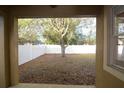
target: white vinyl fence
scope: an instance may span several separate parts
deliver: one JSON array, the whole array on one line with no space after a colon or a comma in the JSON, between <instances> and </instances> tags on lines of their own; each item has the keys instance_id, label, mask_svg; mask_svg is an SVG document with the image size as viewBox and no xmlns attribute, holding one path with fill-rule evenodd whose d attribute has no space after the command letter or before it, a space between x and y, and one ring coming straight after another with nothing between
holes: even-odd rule
<instances>
[{"instance_id":1,"label":"white vinyl fence","mask_svg":"<svg viewBox=\"0 0 124 93\"><path fill-rule=\"evenodd\" d=\"M94 45L70 45L66 48L65 53L68 54L78 54L91 53L95 53L96 51L96 46ZM61 53L61 49L60 45L46 45L46 54L60 54Z\"/></svg>"},{"instance_id":2,"label":"white vinyl fence","mask_svg":"<svg viewBox=\"0 0 124 93\"><path fill-rule=\"evenodd\" d=\"M46 48L45 45L34 45L30 44L27 44L23 45L18 45L18 57L19 55L18 59L19 58L18 62L19 60L19 65L20 65L29 61L33 59L38 57L39 56L46 54L45 53Z\"/></svg>"},{"instance_id":3,"label":"white vinyl fence","mask_svg":"<svg viewBox=\"0 0 124 93\"><path fill-rule=\"evenodd\" d=\"M61 53L61 49L60 45L38 45L27 44L23 45L19 45L18 48L18 52L19 58L18 56L19 60L19 65L23 64L42 55L47 54L59 54ZM78 54L91 53L95 53L96 51L96 46L94 45L70 45L66 48L65 53L68 54Z\"/></svg>"}]
</instances>

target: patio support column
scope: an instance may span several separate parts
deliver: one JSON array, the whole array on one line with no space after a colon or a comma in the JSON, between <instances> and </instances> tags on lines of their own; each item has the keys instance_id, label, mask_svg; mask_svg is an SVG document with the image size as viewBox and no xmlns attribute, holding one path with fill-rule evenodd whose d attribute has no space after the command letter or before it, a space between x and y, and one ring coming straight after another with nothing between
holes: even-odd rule
<instances>
[{"instance_id":1,"label":"patio support column","mask_svg":"<svg viewBox=\"0 0 124 93\"><path fill-rule=\"evenodd\" d=\"M5 73L5 55L4 46L5 48L4 43L4 19L1 15L0 18L0 87L5 87L6 86Z\"/></svg>"},{"instance_id":2,"label":"patio support column","mask_svg":"<svg viewBox=\"0 0 124 93\"><path fill-rule=\"evenodd\" d=\"M10 28L11 28L10 37L10 69L11 73L10 71L11 75L11 86L16 85L19 83L18 67L18 29L17 22L18 22L17 18L13 17L15 16L10 16L10 23L11 21L10 25L11 23Z\"/></svg>"}]
</instances>

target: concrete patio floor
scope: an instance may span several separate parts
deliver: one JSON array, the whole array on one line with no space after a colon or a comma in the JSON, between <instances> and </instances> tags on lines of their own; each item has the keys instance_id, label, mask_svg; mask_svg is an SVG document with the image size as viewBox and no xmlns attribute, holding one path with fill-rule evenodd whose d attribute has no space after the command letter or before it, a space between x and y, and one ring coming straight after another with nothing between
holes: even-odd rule
<instances>
[{"instance_id":1,"label":"concrete patio floor","mask_svg":"<svg viewBox=\"0 0 124 93\"><path fill-rule=\"evenodd\" d=\"M95 88L95 86L91 85L69 85L55 84L40 84L26 83L18 83L20 84L10 87L11 88Z\"/></svg>"}]
</instances>

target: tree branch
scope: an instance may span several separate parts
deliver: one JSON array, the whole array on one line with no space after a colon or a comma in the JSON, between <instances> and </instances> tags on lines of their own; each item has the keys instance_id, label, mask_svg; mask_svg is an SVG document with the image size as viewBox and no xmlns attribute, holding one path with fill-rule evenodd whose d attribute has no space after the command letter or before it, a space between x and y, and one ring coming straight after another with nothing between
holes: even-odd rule
<instances>
[{"instance_id":1,"label":"tree branch","mask_svg":"<svg viewBox=\"0 0 124 93\"><path fill-rule=\"evenodd\" d=\"M62 33L62 38L65 36L68 30L69 25L67 25L67 26L63 34Z\"/></svg>"},{"instance_id":2,"label":"tree branch","mask_svg":"<svg viewBox=\"0 0 124 93\"><path fill-rule=\"evenodd\" d=\"M70 33L70 37L69 35L67 42L67 45L68 47L70 42L68 41L70 41L72 37L72 33Z\"/></svg>"},{"instance_id":3,"label":"tree branch","mask_svg":"<svg viewBox=\"0 0 124 93\"><path fill-rule=\"evenodd\" d=\"M59 33L59 31L56 27L52 19L49 19L49 21L50 21L48 25L51 26L52 26L53 29Z\"/></svg>"}]
</instances>

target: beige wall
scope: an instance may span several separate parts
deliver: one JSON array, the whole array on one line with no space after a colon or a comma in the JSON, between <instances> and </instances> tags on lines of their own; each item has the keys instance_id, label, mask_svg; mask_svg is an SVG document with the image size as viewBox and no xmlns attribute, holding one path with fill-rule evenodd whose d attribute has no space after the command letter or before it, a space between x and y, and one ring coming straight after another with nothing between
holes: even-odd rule
<instances>
[{"instance_id":1,"label":"beige wall","mask_svg":"<svg viewBox=\"0 0 124 93\"><path fill-rule=\"evenodd\" d=\"M1 20L0 25L0 87L5 87L9 86L10 83L8 82L10 82L9 77L10 73L9 72L10 68L9 70L9 33L6 31L8 31L8 27L7 14L7 6L3 6L1 7L0 5L0 17L1 15L0 22Z\"/></svg>"},{"instance_id":2,"label":"beige wall","mask_svg":"<svg viewBox=\"0 0 124 93\"><path fill-rule=\"evenodd\" d=\"M104 33L105 31L109 31L107 27L107 26L110 27L107 25L110 25L108 21L108 18L112 18L107 16L110 16L108 15L109 13L109 7L107 6L105 6L103 11L102 11L100 16L98 17L98 21L97 21L98 23L97 30L98 28L97 33L97 55L96 53L97 59L96 57L97 62L96 67L97 71L96 86L99 87L124 87L124 82L120 80L114 76L103 69L103 57L104 59L103 54L104 49L103 45L104 47L104 42L103 40L107 40L106 39L106 35L105 38L105 39L104 38ZM101 25L102 24L104 25Z\"/></svg>"},{"instance_id":3,"label":"beige wall","mask_svg":"<svg viewBox=\"0 0 124 93\"><path fill-rule=\"evenodd\" d=\"M107 19L104 16L104 10L103 6L57 6L56 8L52 8L49 6L9 6L9 8L7 8L11 11L7 12L9 15L6 22L7 22L8 26L6 26L6 31L7 31L4 39L6 42L4 48L7 49L5 53L7 58L6 59L5 65L6 69L4 72L6 72L5 74L5 78L6 82L5 83L6 87L10 84L9 81L11 81L11 85L14 85L18 83L18 75L17 58L17 32L17 28L13 26L17 22L16 17L53 17L64 17L73 16L90 15L96 15L97 17L97 51L96 56L97 54L96 61L96 72L97 70L96 79L96 87L124 87L124 82L123 82L115 77L109 73L103 70L103 52L104 44L103 46L104 32L104 21L105 23ZM10 63L11 65L8 64L9 60L9 58L7 53L9 53L8 51L9 47L8 46L9 42L7 41L10 39ZM10 66L11 74L11 79L7 77L9 77L9 72L7 68L9 68ZM10 38L8 35L9 31L10 33ZM3 86L4 86L4 84L0 84ZM0 66L2 66L1 63ZM3 58L2 55L1 57ZM105 10L107 10L106 8ZM105 24L107 24L106 22ZM9 38L8 40L8 36ZM0 47L2 47L1 45Z\"/></svg>"},{"instance_id":4,"label":"beige wall","mask_svg":"<svg viewBox=\"0 0 124 93\"><path fill-rule=\"evenodd\" d=\"M18 32L17 18L10 16L10 19L9 19L11 22L10 26L9 24L10 28L10 70L11 76L10 74L11 80L10 78L11 82L11 85L15 85L19 83L19 77L18 72L19 74L18 69L18 35L17 30Z\"/></svg>"},{"instance_id":5,"label":"beige wall","mask_svg":"<svg viewBox=\"0 0 124 93\"><path fill-rule=\"evenodd\" d=\"M5 53L4 48L4 21L3 16L0 16L0 87L4 87L5 85L5 78L4 80L5 76L5 63L4 65L5 62L4 53L5 55L4 51ZM3 84L3 85L2 86L2 84Z\"/></svg>"}]
</instances>

